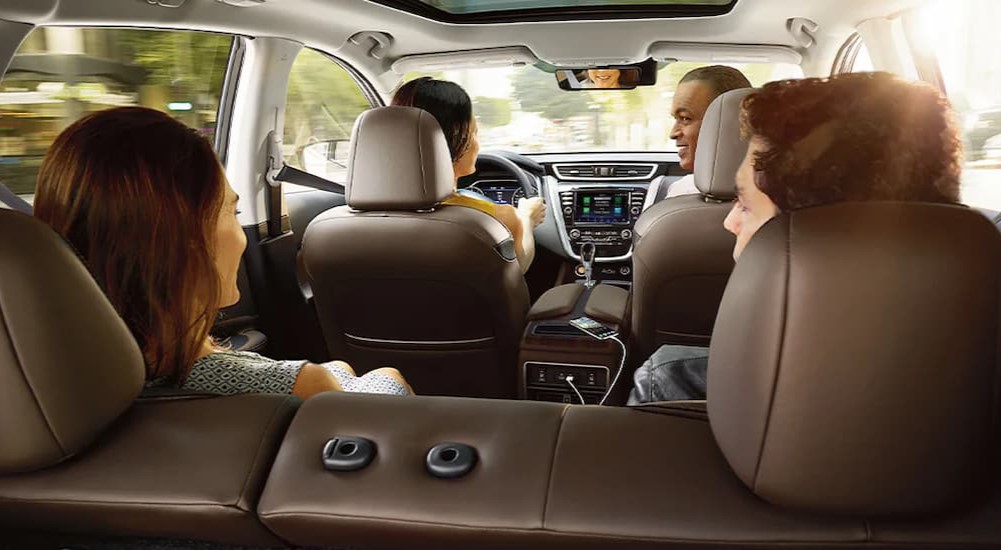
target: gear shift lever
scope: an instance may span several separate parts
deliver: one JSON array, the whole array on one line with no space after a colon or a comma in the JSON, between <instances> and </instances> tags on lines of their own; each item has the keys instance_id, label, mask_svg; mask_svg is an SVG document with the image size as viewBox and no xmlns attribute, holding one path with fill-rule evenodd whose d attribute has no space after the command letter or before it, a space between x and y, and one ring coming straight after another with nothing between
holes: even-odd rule
<instances>
[{"instance_id":1,"label":"gear shift lever","mask_svg":"<svg viewBox=\"0 0 1001 550\"><path fill-rule=\"evenodd\" d=\"M593 264L596 251L595 245L591 242L586 242L581 245L580 251L581 263L584 268L585 284L586 289L594 286L595 282L592 278Z\"/></svg>"}]
</instances>

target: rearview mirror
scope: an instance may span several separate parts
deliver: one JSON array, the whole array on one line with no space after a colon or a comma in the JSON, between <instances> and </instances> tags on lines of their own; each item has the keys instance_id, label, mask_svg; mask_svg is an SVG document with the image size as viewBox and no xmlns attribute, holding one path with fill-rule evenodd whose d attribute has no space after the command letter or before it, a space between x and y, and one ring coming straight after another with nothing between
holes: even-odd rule
<instances>
[{"instance_id":1,"label":"rearview mirror","mask_svg":"<svg viewBox=\"0 0 1001 550\"><path fill-rule=\"evenodd\" d=\"M560 88L564 90L629 90L639 86L648 86L656 83L656 63L651 60L635 65L565 69L556 70L555 74Z\"/></svg>"}]
</instances>

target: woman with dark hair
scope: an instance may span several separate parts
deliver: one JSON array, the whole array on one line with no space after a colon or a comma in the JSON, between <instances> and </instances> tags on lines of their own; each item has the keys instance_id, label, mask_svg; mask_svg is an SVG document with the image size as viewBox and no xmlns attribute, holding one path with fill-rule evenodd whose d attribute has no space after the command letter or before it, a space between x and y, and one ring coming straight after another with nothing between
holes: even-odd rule
<instances>
[{"instance_id":1,"label":"woman with dark hair","mask_svg":"<svg viewBox=\"0 0 1001 550\"><path fill-rule=\"evenodd\" d=\"M452 161L456 182L460 178L474 173L479 144L477 137L477 124L472 112L472 103L467 93L455 83L423 77L408 82L399 88L392 99L391 105L420 108L434 116L445 135ZM512 235L518 259L523 273L528 270L534 257L535 249L533 229L542 222L545 216L545 206L540 197L521 199L516 208L463 194L455 193L441 204L463 206L483 211L504 223Z\"/></svg>"},{"instance_id":2,"label":"woman with dark hair","mask_svg":"<svg viewBox=\"0 0 1001 550\"><path fill-rule=\"evenodd\" d=\"M405 394L412 392L395 369L380 369L358 378L346 363L336 361L320 365L299 361L275 361L253 353L228 351L214 342L209 334L219 309L236 303L240 296L236 278L247 239L236 217L237 196L228 184L210 143L201 135L166 114L151 109L128 107L94 113L76 122L59 135L45 155L39 174L34 206L35 216L51 226L74 246L137 341L146 362L148 385L171 385L190 390L220 393L291 393L301 397L328 390Z\"/></svg>"},{"instance_id":3,"label":"woman with dark hair","mask_svg":"<svg viewBox=\"0 0 1001 550\"><path fill-rule=\"evenodd\" d=\"M814 78L773 82L742 100L741 129L750 146L736 176L737 198L724 222L725 229L736 236L733 257L737 261L752 236L771 219L784 212L848 201L906 201L959 204L962 150L949 103L937 89L925 84L902 80L888 73L852 73L824 79ZM688 346L662 346L636 372L629 404L672 400L705 399L708 349Z\"/></svg>"}]
</instances>

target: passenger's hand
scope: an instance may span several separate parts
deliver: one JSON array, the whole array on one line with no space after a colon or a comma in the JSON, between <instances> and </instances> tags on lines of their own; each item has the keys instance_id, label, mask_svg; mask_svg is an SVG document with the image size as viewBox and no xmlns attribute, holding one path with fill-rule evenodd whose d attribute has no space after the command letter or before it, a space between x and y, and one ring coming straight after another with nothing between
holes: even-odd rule
<instances>
[{"instance_id":1,"label":"passenger's hand","mask_svg":"<svg viewBox=\"0 0 1001 550\"><path fill-rule=\"evenodd\" d=\"M545 217L546 207L541 197L533 197L520 200L517 206L518 211L530 220L533 228L541 224Z\"/></svg>"}]
</instances>

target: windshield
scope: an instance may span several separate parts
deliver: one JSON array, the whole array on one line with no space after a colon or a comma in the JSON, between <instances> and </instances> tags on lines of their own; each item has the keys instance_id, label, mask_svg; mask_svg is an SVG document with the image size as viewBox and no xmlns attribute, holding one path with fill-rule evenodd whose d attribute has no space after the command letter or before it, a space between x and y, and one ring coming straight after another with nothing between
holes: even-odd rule
<instances>
[{"instance_id":1,"label":"windshield","mask_svg":"<svg viewBox=\"0 0 1001 550\"><path fill-rule=\"evenodd\" d=\"M706 63L679 62L666 65L658 71L657 84L632 90L566 91L560 89L554 76L534 66L482 69L451 70L430 74L409 74L408 79L427 76L453 81L462 86L470 95L479 128L479 141L483 149L504 149L527 153L586 152L602 151L653 152L675 152L676 148L669 135L672 126L671 103L678 82L685 73ZM756 87L773 80L803 77L799 65L783 64L749 63L745 64L727 64L742 71Z\"/></svg>"}]
</instances>

